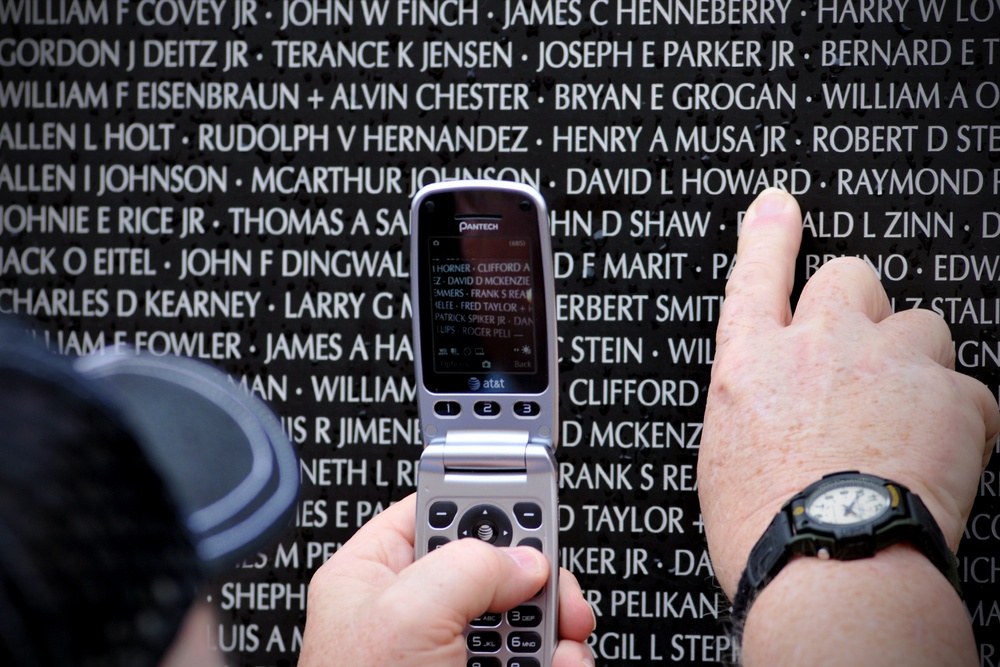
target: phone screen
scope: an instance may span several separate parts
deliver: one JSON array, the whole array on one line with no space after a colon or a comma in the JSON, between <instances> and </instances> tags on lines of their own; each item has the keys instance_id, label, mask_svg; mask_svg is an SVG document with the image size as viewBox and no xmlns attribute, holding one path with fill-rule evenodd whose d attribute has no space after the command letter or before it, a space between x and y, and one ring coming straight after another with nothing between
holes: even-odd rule
<instances>
[{"instance_id":1,"label":"phone screen","mask_svg":"<svg viewBox=\"0 0 1000 667\"><path fill-rule=\"evenodd\" d=\"M420 294L423 379L426 389L436 393L541 393L548 387L543 270L538 238L540 223L537 208L531 200L514 192L457 192L431 196L421 204L418 242L421 248L418 271L425 287Z\"/></svg>"}]
</instances>

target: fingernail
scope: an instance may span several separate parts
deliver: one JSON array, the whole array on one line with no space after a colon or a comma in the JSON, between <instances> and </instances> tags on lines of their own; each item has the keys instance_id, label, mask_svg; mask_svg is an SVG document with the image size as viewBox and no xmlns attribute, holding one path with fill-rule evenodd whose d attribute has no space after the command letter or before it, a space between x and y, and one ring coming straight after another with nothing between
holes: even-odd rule
<instances>
[{"instance_id":1,"label":"fingernail","mask_svg":"<svg viewBox=\"0 0 1000 667\"><path fill-rule=\"evenodd\" d=\"M505 551L517 564L522 569L531 572L538 572L543 571L547 568L542 558L542 554L532 547L516 547Z\"/></svg>"},{"instance_id":2,"label":"fingernail","mask_svg":"<svg viewBox=\"0 0 1000 667\"><path fill-rule=\"evenodd\" d=\"M769 188L758 196L754 206L756 218L772 217L782 213L789 201L789 195L783 191L775 188Z\"/></svg>"},{"instance_id":3,"label":"fingernail","mask_svg":"<svg viewBox=\"0 0 1000 667\"><path fill-rule=\"evenodd\" d=\"M595 667L595 662L593 656L589 655L585 655L580 663L584 667Z\"/></svg>"}]
</instances>

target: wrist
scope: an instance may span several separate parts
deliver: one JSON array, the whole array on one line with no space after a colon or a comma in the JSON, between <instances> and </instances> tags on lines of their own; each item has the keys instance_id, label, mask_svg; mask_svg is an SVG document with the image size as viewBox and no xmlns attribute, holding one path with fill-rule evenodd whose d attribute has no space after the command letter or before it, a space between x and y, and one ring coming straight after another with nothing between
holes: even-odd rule
<instances>
[{"instance_id":1,"label":"wrist","mask_svg":"<svg viewBox=\"0 0 1000 667\"><path fill-rule=\"evenodd\" d=\"M714 570L720 584L731 601L734 597L740 578L746 570L750 556L778 514L785 513L795 532L810 532L814 526L829 539L837 527L828 525L824 531L822 522L803 527L792 516L792 502L798 506L796 516L804 518L805 493L826 479L843 475L829 470L809 472L804 470L787 478L783 485L741 493L744 501L757 500L751 507L751 502L733 503L719 503L721 508L705 508L706 532ZM894 505L890 513L910 524L902 530L897 524L886 530L889 517L883 517L878 536L852 540L855 552L831 556L844 560L869 556L893 543L906 542L914 544L942 570L946 571L952 566L964 524L956 506L943 503L938 496L916 482L908 488L899 482L868 475L858 475L885 482L891 486L890 493L900 497L899 508ZM799 553L815 556L820 548L831 545L823 540L811 540L804 547L800 538L795 537L796 546L789 557ZM717 515L726 517L725 521L710 520ZM733 507L744 511L734 517ZM955 575L951 573L953 583L957 586Z\"/></svg>"},{"instance_id":2,"label":"wrist","mask_svg":"<svg viewBox=\"0 0 1000 667\"><path fill-rule=\"evenodd\" d=\"M895 481L854 471L827 474L790 498L775 515L751 550L733 598L732 622L736 641L740 642L742 625L751 606L762 591L797 556L813 556L821 560L849 561L872 558L897 544L904 543L916 548L958 591L959 585L955 558L935 520L919 496Z\"/></svg>"},{"instance_id":3,"label":"wrist","mask_svg":"<svg viewBox=\"0 0 1000 667\"><path fill-rule=\"evenodd\" d=\"M747 565L749 554L783 504L822 474L789 474L780 486L776 484L766 488L757 488L753 479L742 479L739 484L711 484L713 480L699 470L699 498L705 523L706 538L715 576L729 600L733 599L740 578Z\"/></svg>"},{"instance_id":4,"label":"wrist","mask_svg":"<svg viewBox=\"0 0 1000 667\"><path fill-rule=\"evenodd\" d=\"M750 552L763 534L783 502L763 508L732 523L740 527L736 530L726 530L727 525L719 525L717 537L715 533L714 524L706 522L706 534L712 566L717 580L730 602L734 599L740 578L746 568ZM785 501L794 494L789 493Z\"/></svg>"},{"instance_id":5,"label":"wrist","mask_svg":"<svg viewBox=\"0 0 1000 667\"><path fill-rule=\"evenodd\" d=\"M964 605L948 581L923 553L906 543L886 548L871 558L848 561L823 560L802 556L791 560L757 598L747 617L742 640L746 666L796 664L826 665L859 664L952 665L976 664L976 648Z\"/></svg>"}]
</instances>

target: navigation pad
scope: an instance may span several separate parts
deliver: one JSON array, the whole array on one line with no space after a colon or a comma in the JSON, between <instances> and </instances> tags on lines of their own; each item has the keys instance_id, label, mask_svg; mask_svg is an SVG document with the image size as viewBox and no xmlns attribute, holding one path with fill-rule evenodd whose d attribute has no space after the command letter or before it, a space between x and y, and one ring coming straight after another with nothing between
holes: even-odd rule
<instances>
[{"instance_id":1,"label":"navigation pad","mask_svg":"<svg viewBox=\"0 0 1000 667\"><path fill-rule=\"evenodd\" d=\"M483 504L470 508L462 517L458 526L458 538L474 537L499 547L509 546L512 538L512 529L510 520L502 510L492 505Z\"/></svg>"}]
</instances>

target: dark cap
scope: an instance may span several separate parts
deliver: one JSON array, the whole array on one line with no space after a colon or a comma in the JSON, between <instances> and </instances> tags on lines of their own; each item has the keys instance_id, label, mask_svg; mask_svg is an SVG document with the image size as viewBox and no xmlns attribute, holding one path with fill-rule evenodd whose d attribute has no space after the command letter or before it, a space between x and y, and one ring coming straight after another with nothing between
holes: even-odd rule
<instances>
[{"instance_id":1,"label":"dark cap","mask_svg":"<svg viewBox=\"0 0 1000 667\"><path fill-rule=\"evenodd\" d=\"M130 351L104 352L72 360L46 351L16 322L0 319L0 664L147 667L157 664L172 641L200 583L266 544L288 525L297 497L298 469L295 454L276 417L267 406L210 365L189 359L138 355Z\"/></svg>"},{"instance_id":2,"label":"dark cap","mask_svg":"<svg viewBox=\"0 0 1000 667\"><path fill-rule=\"evenodd\" d=\"M227 375L204 363L181 357L154 357L120 352L82 357L75 362L75 369L87 380L113 398L131 432L172 493L191 534L200 559L210 572L231 565L274 537L276 531L286 527L298 490L298 469L295 454L277 418L263 402L237 386Z\"/></svg>"}]
</instances>

